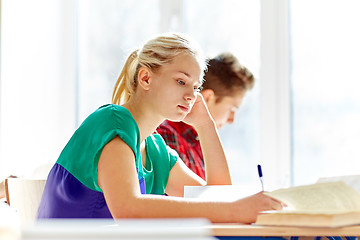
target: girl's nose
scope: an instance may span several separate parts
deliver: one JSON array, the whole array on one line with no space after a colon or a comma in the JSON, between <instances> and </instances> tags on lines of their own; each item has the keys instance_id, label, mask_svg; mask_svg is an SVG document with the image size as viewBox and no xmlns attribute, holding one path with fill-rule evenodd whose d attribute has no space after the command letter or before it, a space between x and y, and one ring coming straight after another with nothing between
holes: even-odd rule
<instances>
[{"instance_id":1,"label":"girl's nose","mask_svg":"<svg viewBox=\"0 0 360 240\"><path fill-rule=\"evenodd\" d=\"M193 90L188 92L187 92L184 97L186 101L192 101L196 98L195 93L195 91Z\"/></svg>"}]
</instances>

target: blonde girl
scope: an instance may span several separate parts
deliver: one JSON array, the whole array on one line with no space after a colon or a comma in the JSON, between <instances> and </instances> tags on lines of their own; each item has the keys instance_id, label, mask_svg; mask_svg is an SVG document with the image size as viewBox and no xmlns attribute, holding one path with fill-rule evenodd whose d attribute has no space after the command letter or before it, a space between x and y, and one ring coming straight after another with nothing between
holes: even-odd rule
<instances>
[{"instance_id":1,"label":"blonde girl","mask_svg":"<svg viewBox=\"0 0 360 240\"><path fill-rule=\"evenodd\" d=\"M260 193L232 202L205 202L183 197L185 185L207 185L232 184L225 155L213 120L202 97L198 92L202 84L202 78L206 65L204 60L187 35L176 33L166 33L149 40L142 48L131 53L126 62L114 89L112 104L102 106L89 116L76 131L63 150L49 174L38 213L38 218L176 218L202 217L207 218L213 222L240 222L247 223L254 222L259 211L282 208L280 203ZM166 119L174 121L183 121L193 126L198 132L206 168L206 182L186 167L175 151L166 146L161 136L155 133L156 128Z\"/></svg>"}]
</instances>

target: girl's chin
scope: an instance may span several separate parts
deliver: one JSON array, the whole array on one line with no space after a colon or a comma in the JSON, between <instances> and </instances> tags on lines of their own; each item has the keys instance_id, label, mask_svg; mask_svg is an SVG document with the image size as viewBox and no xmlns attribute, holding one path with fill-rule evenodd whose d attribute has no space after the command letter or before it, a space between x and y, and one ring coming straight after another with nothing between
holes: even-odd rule
<instances>
[{"instance_id":1,"label":"girl's chin","mask_svg":"<svg viewBox=\"0 0 360 240\"><path fill-rule=\"evenodd\" d=\"M180 122L184 120L184 116L183 118L168 118L168 120L175 122Z\"/></svg>"},{"instance_id":2,"label":"girl's chin","mask_svg":"<svg viewBox=\"0 0 360 240\"><path fill-rule=\"evenodd\" d=\"M180 114L182 115L178 114L177 116L173 116L168 118L168 120L175 122L179 122L184 120L187 114Z\"/></svg>"}]
</instances>

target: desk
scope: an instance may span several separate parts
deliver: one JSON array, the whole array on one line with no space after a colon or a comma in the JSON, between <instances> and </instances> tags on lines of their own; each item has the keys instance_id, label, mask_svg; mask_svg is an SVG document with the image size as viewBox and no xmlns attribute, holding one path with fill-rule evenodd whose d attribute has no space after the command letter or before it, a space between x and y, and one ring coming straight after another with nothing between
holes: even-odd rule
<instances>
[{"instance_id":1,"label":"desk","mask_svg":"<svg viewBox=\"0 0 360 240\"><path fill-rule=\"evenodd\" d=\"M303 227L290 227L268 226L257 226L253 225L237 224L226 223L224 224L212 224L209 226L214 236L360 236L360 226L352 226L337 228L325 228Z\"/></svg>"},{"instance_id":2,"label":"desk","mask_svg":"<svg viewBox=\"0 0 360 240\"><path fill-rule=\"evenodd\" d=\"M53 220L39 221L34 225L24 228L22 232L23 240L46 239L88 239L130 239L197 239L208 240L213 238L211 236L233 237L248 236L265 236L274 237L303 236L311 237L314 236L360 236L360 225L356 226L339 228L320 228L298 227L280 227L260 226L228 223L222 224L212 224L204 219L126 219L115 222L107 220L81 219L51 219Z\"/></svg>"}]
</instances>

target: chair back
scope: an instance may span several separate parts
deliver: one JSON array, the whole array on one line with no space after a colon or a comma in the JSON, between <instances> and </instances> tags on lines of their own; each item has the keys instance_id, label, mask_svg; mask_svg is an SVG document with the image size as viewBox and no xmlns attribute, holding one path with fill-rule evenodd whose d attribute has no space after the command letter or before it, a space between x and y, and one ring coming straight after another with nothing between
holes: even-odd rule
<instances>
[{"instance_id":1,"label":"chair back","mask_svg":"<svg viewBox=\"0 0 360 240\"><path fill-rule=\"evenodd\" d=\"M45 185L46 181L47 180L16 178L6 178L5 183L6 199L8 204L17 211L19 217L22 224L29 224L34 223L36 218L37 212Z\"/></svg>"}]
</instances>

